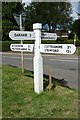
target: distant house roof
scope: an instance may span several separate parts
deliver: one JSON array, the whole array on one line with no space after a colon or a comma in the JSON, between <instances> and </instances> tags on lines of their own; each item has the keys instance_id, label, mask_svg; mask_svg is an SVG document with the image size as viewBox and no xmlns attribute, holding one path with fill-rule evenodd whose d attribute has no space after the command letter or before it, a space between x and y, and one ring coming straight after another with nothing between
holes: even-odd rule
<instances>
[{"instance_id":1,"label":"distant house roof","mask_svg":"<svg viewBox=\"0 0 80 120\"><path fill-rule=\"evenodd\" d=\"M51 32L55 33L59 36L66 37L68 37L69 33L68 30L64 30L63 25L59 26L61 25L57 24L55 30L54 29L51 25ZM43 25L43 31L49 31L49 26L50 25L47 24ZM53 28L53 29L52 30L52 28Z\"/></svg>"}]
</instances>

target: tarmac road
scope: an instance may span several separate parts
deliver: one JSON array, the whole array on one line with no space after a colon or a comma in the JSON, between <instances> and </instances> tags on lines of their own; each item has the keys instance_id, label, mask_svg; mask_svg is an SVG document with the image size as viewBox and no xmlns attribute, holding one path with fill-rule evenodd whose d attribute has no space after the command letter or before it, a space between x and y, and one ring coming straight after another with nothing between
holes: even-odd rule
<instances>
[{"instance_id":1,"label":"tarmac road","mask_svg":"<svg viewBox=\"0 0 80 120\"><path fill-rule=\"evenodd\" d=\"M64 79L67 83L69 87L73 88L78 89L78 71L79 73L78 66L78 56L76 55L48 55L50 54L46 55L43 54L42 57L43 55L43 68L44 74L47 74L48 76L48 72L50 68L52 77L59 79ZM5 64L15 66L21 67L21 57L20 53L7 53L3 52L3 53L0 53L1 54L2 54L2 64ZM35 57L31 54L24 53L24 67L25 69L33 71L33 57Z\"/></svg>"}]
</instances>

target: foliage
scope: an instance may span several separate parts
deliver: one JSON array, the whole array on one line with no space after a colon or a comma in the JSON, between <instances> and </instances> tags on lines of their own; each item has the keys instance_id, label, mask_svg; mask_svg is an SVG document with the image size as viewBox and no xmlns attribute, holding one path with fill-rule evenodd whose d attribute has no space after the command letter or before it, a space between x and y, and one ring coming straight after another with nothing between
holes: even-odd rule
<instances>
[{"instance_id":1,"label":"foliage","mask_svg":"<svg viewBox=\"0 0 80 120\"><path fill-rule=\"evenodd\" d=\"M14 41L2 41L2 47L0 47L0 50L3 51L10 51L10 45L13 44L17 44L18 43L19 44L21 42L17 41L12 42ZM0 41L0 43L1 43L1 42Z\"/></svg>"},{"instance_id":2,"label":"foliage","mask_svg":"<svg viewBox=\"0 0 80 120\"><path fill-rule=\"evenodd\" d=\"M77 47L76 52L77 55L80 55L80 47Z\"/></svg>"},{"instance_id":3,"label":"foliage","mask_svg":"<svg viewBox=\"0 0 80 120\"><path fill-rule=\"evenodd\" d=\"M2 27L3 35L2 40L11 40L9 38L9 34L10 30L19 29L19 27L18 27L13 15L15 13L20 14L23 9L23 7L21 3L19 2L2 2Z\"/></svg>"},{"instance_id":4,"label":"foliage","mask_svg":"<svg viewBox=\"0 0 80 120\"><path fill-rule=\"evenodd\" d=\"M76 20L73 24L73 30L77 35L80 40L80 19Z\"/></svg>"},{"instance_id":5,"label":"foliage","mask_svg":"<svg viewBox=\"0 0 80 120\"><path fill-rule=\"evenodd\" d=\"M71 5L69 2L57 2L55 5L55 2L33 2L24 9L23 5L21 4L23 3L17 2L2 2L2 25L3 35L2 40L7 41L5 40L10 40L8 36L10 30L19 30L19 26L17 26L17 24L13 16L14 13L19 14L23 12L24 10L27 16L27 18L25 24L25 29L30 30L32 30L33 23L35 23L39 22L43 24L44 26L47 23L49 26L49 31L51 27L51 24L54 30L55 30L57 24L61 24L59 25L61 26L65 29L69 27L70 29L72 22L72 18L70 16L72 10Z\"/></svg>"},{"instance_id":6,"label":"foliage","mask_svg":"<svg viewBox=\"0 0 80 120\"><path fill-rule=\"evenodd\" d=\"M69 35L68 39L74 39L74 32L71 32Z\"/></svg>"},{"instance_id":7,"label":"foliage","mask_svg":"<svg viewBox=\"0 0 80 120\"><path fill-rule=\"evenodd\" d=\"M55 30L57 24L58 24L64 28L65 29L69 27L70 28L72 21L72 17L70 17L70 16L72 9L71 4L68 2L55 2L57 3L53 2L44 2L46 3L42 2L33 2L28 6L26 8L27 15L26 28L29 26L29 29L31 29L33 23L38 23L36 22L40 23L39 22L44 24L48 24L49 26L49 31L52 24L53 29Z\"/></svg>"},{"instance_id":8,"label":"foliage","mask_svg":"<svg viewBox=\"0 0 80 120\"><path fill-rule=\"evenodd\" d=\"M2 23L2 29L3 33L2 38L3 41L10 40L9 35L10 30L12 30L13 28L13 30L18 28L16 27L18 26L14 26L14 24L9 20L3 20Z\"/></svg>"},{"instance_id":9,"label":"foliage","mask_svg":"<svg viewBox=\"0 0 80 120\"><path fill-rule=\"evenodd\" d=\"M80 46L80 39L77 39L76 42L76 46Z\"/></svg>"}]
</instances>

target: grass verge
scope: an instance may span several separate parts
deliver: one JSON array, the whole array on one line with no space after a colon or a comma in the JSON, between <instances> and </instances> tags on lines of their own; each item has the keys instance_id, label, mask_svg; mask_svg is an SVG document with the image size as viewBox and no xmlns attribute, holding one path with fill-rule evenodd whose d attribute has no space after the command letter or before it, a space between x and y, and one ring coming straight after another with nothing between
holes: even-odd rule
<instances>
[{"instance_id":1,"label":"grass verge","mask_svg":"<svg viewBox=\"0 0 80 120\"><path fill-rule=\"evenodd\" d=\"M80 55L80 47L77 47L75 54Z\"/></svg>"},{"instance_id":2,"label":"grass verge","mask_svg":"<svg viewBox=\"0 0 80 120\"><path fill-rule=\"evenodd\" d=\"M57 84L56 85L55 89L53 90L48 91L46 90L42 93L38 95L39 94L34 93L33 86L33 74L30 72L26 72L23 74L21 73L21 69L15 67L7 66L3 65L2 78L3 78L2 97L2 102L3 100L2 107L2 114L3 118L78 118L78 93L76 90L72 90L61 86ZM30 76L32 77L29 77Z\"/></svg>"}]
</instances>

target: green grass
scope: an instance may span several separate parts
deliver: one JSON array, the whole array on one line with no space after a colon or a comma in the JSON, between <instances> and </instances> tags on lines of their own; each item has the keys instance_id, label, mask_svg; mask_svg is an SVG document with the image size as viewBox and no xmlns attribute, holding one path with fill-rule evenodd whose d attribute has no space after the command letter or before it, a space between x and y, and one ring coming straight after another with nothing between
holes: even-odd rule
<instances>
[{"instance_id":1,"label":"green grass","mask_svg":"<svg viewBox=\"0 0 80 120\"><path fill-rule=\"evenodd\" d=\"M0 118L2 118L2 66L0 64Z\"/></svg>"},{"instance_id":2,"label":"green grass","mask_svg":"<svg viewBox=\"0 0 80 120\"><path fill-rule=\"evenodd\" d=\"M77 47L75 54L80 55L80 47Z\"/></svg>"},{"instance_id":3,"label":"green grass","mask_svg":"<svg viewBox=\"0 0 80 120\"><path fill-rule=\"evenodd\" d=\"M77 118L78 116L78 94L77 90L73 90L63 87L60 86L56 84L56 86L54 90L50 90L50 91L45 90L43 93L39 94L39 95L34 92L33 87L33 74L29 72L24 71L26 72L23 74L21 73L21 69L15 67L7 66L4 65L3 68L2 76L3 76L2 98L3 104L2 102L2 107L3 113L2 111L3 118ZM30 76L32 77L29 77Z\"/></svg>"}]
</instances>

